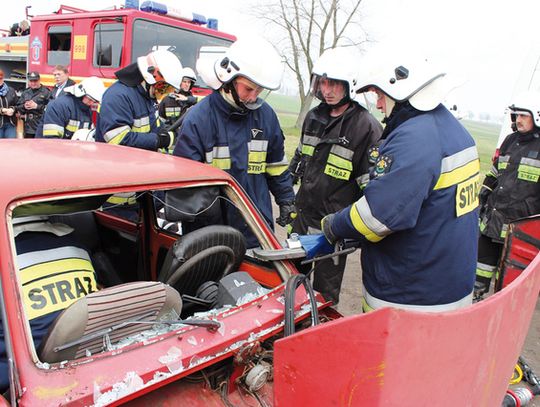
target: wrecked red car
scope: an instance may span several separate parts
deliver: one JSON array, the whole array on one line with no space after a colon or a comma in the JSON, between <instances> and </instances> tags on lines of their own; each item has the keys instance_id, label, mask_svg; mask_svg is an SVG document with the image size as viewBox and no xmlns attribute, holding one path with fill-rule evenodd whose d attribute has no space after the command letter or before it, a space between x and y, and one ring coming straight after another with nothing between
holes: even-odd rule
<instances>
[{"instance_id":1,"label":"wrecked red car","mask_svg":"<svg viewBox=\"0 0 540 407\"><path fill-rule=\"evenodd\" d=\"M0 192L0 268L2 320L9 375L9 389L0 400L3 404L40 406L75 405L145 405L232 406L334 406L500 405L526 334L540 288L540 257L536 258L512 283L488 299L458 311L430 314L386 308L363 315L342 318L298 273L283 251L274 257L267 255L282 247L242 189L224 172L206 165L158 153L97 143L49 140L3 140L0 151L0 169L3 175ZM16 230L22 219L44 216L54 224L67 225L88 250L98 279L95 287L82 276L69 281L59 275L46 283L23 277L24 258L17 252ZM39 347L34 344L30 323L37 308L73 300L54 320ZM244 234L223 224L229 214L241 217L267 256L246 247ZM127 212L119 202L131 204Z\"/></svg>"}]
</instances>

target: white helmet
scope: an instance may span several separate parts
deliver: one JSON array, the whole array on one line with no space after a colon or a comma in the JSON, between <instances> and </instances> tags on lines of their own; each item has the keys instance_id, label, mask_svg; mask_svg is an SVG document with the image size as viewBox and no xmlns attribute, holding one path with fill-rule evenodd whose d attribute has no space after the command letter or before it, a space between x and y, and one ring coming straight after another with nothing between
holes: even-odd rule
<instances>
[{"instance_id":1,"label":"white helmet","mask_svg":"<svg viewBox=\"0 0 540 407\"><path fill-rule=\"evenodd\" d=\"M105 91L105 87L102 80L94 76L92 76L81 81L80 83L64 88L64 91L78 97L88 96L101 104L102 96Z\"/></svg>"},{"instance_id":2,"label":"white helmet","mask_svg":"<svg viewBox=\"0 0 540 407\"><path fill-rule=\"evenodd\" d=\"M396 102L403 102L408 100L413 107L422 111L431 111L442 102L450 89L448 82L445 77L446 73L437 69L425 59L404 58L393 61L383 61L379 58L367 57L360 68L358 88L359 93L368 91L373 87L379 89Z\"/></svg>"},{"instance_id":3,"label":"white helmet","mask_svg":"<svg viewBox=\"0 0 540 407\"><path fill-rule=\"evenodd\" d=\"M178 57L171 51L160 49L149 53L148 55L137 58L137 66L146 83L152 85L158 82L165 82L176 89L180 89L180 84L182 80L182 73L183 67Z\"/></svg>"},{"instance_id":4,"label":"white helmet","mask_svg":"<svg viewBox=\"0 0 540 407\"><path fill-rule=\"evenodd\" d=\"M95 129L77 129L72 136L71 140L93 142L95 141Z\"/></svg>"},{"instance_id":5,"label":"white helmet","mask_svg":"<svg viewBox=\"0 0 540 407\"><path fill-rule=\"evenodd\" d=\"M332 48L325 51L323 53L315 63L312 70L311 83L311 91L313 95L322 101L324 100L319 89L319 79L324 78L342 81L347 85L346 90L346 96L351 99L355 99L358 89L357 68L360 64L360 55L354 48L346 47L341 47L337 48Z\"/></svg>"},{"instance_id":6,"label":"white helmet","mask_svg":"<svg viewBox=\"0 0 540 407\"><path fill-rule=\"evenodd\" d=\"M262 38L254 37L238 39L229 47L224 56L217 59L214 64L214 71L219 82L223 84L228 83L238 76L243 76L263 88L270 90L275 90L280 87L283 70L283 66L281 58L273 46ZM208 81L211 83L215 83L215 81Z\"/></svg>"},{"instance_id":7,"label":"white helmet","mask_svg":"<svg viewBox=\"0 0 540 407\"><path fill-rule=\"evenodd\" d=\"M534 126L540 128L540 93L532 91L527 91L518 95L515 99L513 103L509 106L510 112L512 116L519 114L530 114L533 119ZM512 121L515 121L513 116Z\"/></svg>"},{"instance_id":8,"label":"white helmet","mask_svg":"<svg viewBox=\"0 0 540 407\"><path fill-rule=\"evenodd\" d=\"M182 79L187 78L193 82L193 83L196 82L197 78L195 72L189 67L184 67L182 73Z\"/></svg>"}]
</instances>

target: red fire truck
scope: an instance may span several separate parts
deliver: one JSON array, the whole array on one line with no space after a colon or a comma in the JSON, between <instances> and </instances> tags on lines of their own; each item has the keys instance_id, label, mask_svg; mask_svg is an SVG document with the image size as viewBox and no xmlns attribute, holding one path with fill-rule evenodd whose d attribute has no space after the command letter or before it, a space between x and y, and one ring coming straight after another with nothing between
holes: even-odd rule
<instances>
[{"instance_id":1,"label":"red fire truck","mask_svg":"<svg viewBox=\"0 0 540 407\"><path fill-rule=\"evenodd\" d=\"M26 72L37 71L41 74L42 83L48 86L54 85L52 70L55 65L64 65L70 68L70 77L76 81L92 76L104 78L107 86L114 82L114 72L120 68L134 62L136 58L158 48L165 48L171 50L179 56L184 66L194 67L202 47L209 49L216 47L229 46L236 37L211 28L203 16L188 22L186 16L166 14L166 8L155 2L145 2L149 4L143 11L136 8L120 8L98 11L87 11L72 7L62 5L55 13L33 17L31 21L31 32L29 36L0 38L0 68L4 70L6 83L18 90L24 89L26 85ZM196 89L195 93L205 93L203 89Z\"/></svg>"}]
</instances>

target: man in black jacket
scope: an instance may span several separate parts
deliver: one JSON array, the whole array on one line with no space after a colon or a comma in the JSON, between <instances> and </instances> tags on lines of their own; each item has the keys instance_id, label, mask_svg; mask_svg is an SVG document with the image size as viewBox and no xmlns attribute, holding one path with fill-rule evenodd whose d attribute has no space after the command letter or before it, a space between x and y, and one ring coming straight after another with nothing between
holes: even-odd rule
<instances>
[{"instance_id":1,"label":"man in black jacket","mask_svg":"<svg viewBox=\"0 0 540 407\"><path fill-rule=\"evenodd\" d=\"M298 215L292 224L292 231L301 234L310 234L321 233L320 226L322 218L343 208L360 199L363 189L369 178L369 149L376 144L382 133L382 126L368 111L353 100L356 96L356 70L359 63L349 48L327 49L313 67L311 92L322 102L308 113L303 124L301 140L290 166L294 181L302 180L295 201ZM314 273L314 288L335 304L339 302L339 294L346 261L346 257L341 257L336 264L331 260L320 261L316 263Z\"/></svg>"},{"instance_id":2,"label":"man in black jacket","mask_svg":"<svg viewBox=\"0 0 540 407\"><path fill-rule=\"evenodd\" d=\"M55 82L55 84L51 92L51 99L55 99L64 94L64 88L70 86L75 85L75 81L69 78L68 69L66 66L60 65L56 65L53 70L53 75Z\"/></svg>"},{"instance_id":3,"label":"man in black jacket","mask_svg":"<svg viewBox=\"0 0 540 407\"><path fill-rule=\"evenodd\" d=\"M37 127L43 115L46 106L50 98L51 93L49 89L40 83L40 76L38 72L30 72L27 76L29 87L24 90L21 95L16 106L16 110L24 122L24 138L34 138L36 133Z\"/></svg>"},{"instance_id":4,"label":"man in black jacket","mask_svg":"<svg viewBox=\"0 0 540 407\"><path fill-rule=\"evenodd\" d=\"M509 107L515 132L506 137L495 156L491 170L486 176L480 192L480 231L476 277L476 289L477 295L482 294L488 291L492 277L496 272L508 228L509 223L517 219L540 213L540 94L535 92L527 92L518 96L513 104Z\"/></svg>"}]
</instances>

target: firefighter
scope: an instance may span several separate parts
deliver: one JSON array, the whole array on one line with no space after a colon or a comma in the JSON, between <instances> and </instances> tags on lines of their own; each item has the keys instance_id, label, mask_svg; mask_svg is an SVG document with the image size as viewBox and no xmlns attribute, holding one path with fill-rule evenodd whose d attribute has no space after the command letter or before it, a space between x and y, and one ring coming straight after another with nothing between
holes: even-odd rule
<instances>
[{"instance_id":1,"label":"firefighter","mask_svg":"<svg viewBox=\"0 0 540 407\"><path fill-rule=\"evenodd\" d=\"M21 119L24 120L24 138L34 138L39 124L43 115L46 106L49 101L51 93L49 89L41 84L40 79L40 74L34 71L27 74L27 77L29 85L22 93L17 103L16 110L19 114Z\"/></svg>"},{"instance_id":2,"label":"firefighter","mask_svg":"<svg viewBox=\"0 0 540 407\"><path fill-rule=\"evenodd\" d=\"M104 94L102 106L97 122L95 138L99 142L104 142L155 151L161 148L168 148L172 146L174 141L174 133L167 131L165 126L159 126L156 106L157 102L156 97L159 93L165 94L170 92L172 88L179 89L182 78L182 66L177 56L172 52L165 50L158 50L138 58L136 62L114 73L118 79Z\"/></svg>"},{"instance_id":3,"label":"firefighter","mask_svg":"<svg viewBox=\"0 0 540 407\"><path fill-rule=\"evenodd\" d=\"M314 65L311 78L311 93L322 102L307 114L302 127L302 134L299 145L289 168L294 179L301 182L295 201L298 214L292 224L292 231L302 235L320 233L321 219L326 215L337 211L357 201L362 195L362 191L369 177L368 149L380 139L383 127L369 112L355 101L358 81L356 75L357 57L349 48L334 48L324 52ZM313 287L334 304L338 303L341 284L346 263L346 257L342 256L336 265L332 259L315 262Z\"/></svg>"},{"instance_id":4,"label":"firefighter","mask_svg":"<svg viewBox=\"0 0 540 407\"><path fill-rule=\"evenodd\" d=\"M294 211L294 195L287 160L284 153L284 137L275 113L262 96L263 91L267 94L280 86L282 67L280 57L272 46L261 38L238 39L214 64L201 65L205 61L200 60L197 67L199 73L205 82L216 90L188 111L184 119L174 151L175 155L206 163L229 172L245 190L258 208L269 225L273 228L271 192L280 208L279 222L284 225L290 222L290 218ZM243 220L230 208L226 222L246 234L249 247L257 246L258 242Z\"/></svg>"},{"instance_id":5,"label":"firefighter","mask_svg":"<svg viewBox=\"0 0 540 407\"><path fill-rule=\"evenodd\" d=\"M185 114L190 107L197 103L197 98L193 95L191 90L196 81L196 76L194 71L190 67L185 67L183 70L183 75L179 93L171 93L163 98L159 105L158 110L161 121L167 126L171 126L173 124L181 117Z\"/></svg>"},{"instance_id":6,"label":"firefighter","mask_svg":"<svg viewBox=\"0 0 540 407\"><path fill-rule=\"evenodd\" d=\"M481 295L489 291L490 282L497 269L509 223L519 218L540 214L540 189L539 185L540 163L540 94L536 92L526 92L517 96L513 104L509 107L515 132L505 138L493 160L493 166L486 176L480 192L480 235L478 245L478 261L476 275L476 294Z\"/></svg>"},{"instance_id":7,"label":"firefighter","mask_svg":"<svg viewBox=\"0 0 540 407\"><path fill-rule=\"evenodd\" d=\"M78 129L89 129L92 125L92 111L97 109L105 90L102 80L96 77L88 77L78 84L64 88L65 95L49 102L43 118L43 127L38 129L35 137L51 138L70 139Z\"/></svg>"},{"instance_id":8,"label":"firefighter","mask_svg":"<svg viewBox=\"0 0 540 407\"><path fill-rule=\"evenodd\" d=\"M359 92L373 91L377 96L377 107L386 115L386 123L376 160L363 196L351 206L323 218L322 229L328 240L332 243L344 238L360 239L362 245L363 307L365 311L387 306L424 311L440 311L458 309L472 303L477 251L479 160L475 144L471 136L441 103L449 88L445 75L425 60L411 61L397 59L386 63L364 63L368 72L360 77Z\"/></svg>"},{"instance_id":9,"label":"firefighter","mask_svg":"<svg viewBox=\"0 0 540 407\"><path fill-rule=\"evenodd\" d=\"M0 68L0 139L9 138L16 138L15 106L18 98L15 90L9 86L4 81L4 71Z\"/></svg>"},{"instance_id":10,"label":"firefighter","mask_svg":"<svg viewBox=\"0 0 540 407\"><path fill-rule=\"evenodd\" d=\"M41 216L31 216L20 218L15 218L13 222L13 229L24 304L26 315L29 321L34 343L36 350L47 333L49 328L61 311L84 296L98 290L96 276L89 253L73 236L73 227L60 223L51 223L47 217ZM5 345L2 325L0 324L0 391L5 391L9 386L9 379Z\"/></svg>"}]
</instances>

